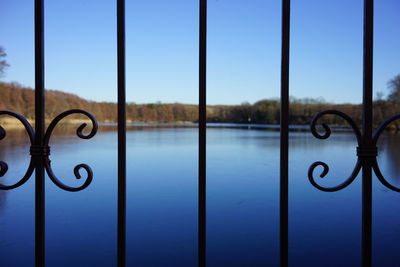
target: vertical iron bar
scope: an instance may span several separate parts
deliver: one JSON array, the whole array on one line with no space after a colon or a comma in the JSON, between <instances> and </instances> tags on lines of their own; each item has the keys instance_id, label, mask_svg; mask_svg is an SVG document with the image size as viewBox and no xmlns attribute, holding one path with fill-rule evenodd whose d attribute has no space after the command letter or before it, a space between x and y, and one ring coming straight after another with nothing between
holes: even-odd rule
<instances>
[{"instance_id":1,"label":"vertical iron bar","mask_svg":"<svg viewBox=\"0 0 400 267\"><path fill-rule=\"evenodd\" d=\"M364 39L363 60L364 64L363 77L363 145L369 148L372 144L373 104L372 102L373 62L373 0L364 0ZM362 193L362 262L363 266L371 266L372 248L372 169L371 158L364 158L363 166Z\"/></svg>"},{"instance_id":2,"label":"vertical iron bar","mask_svg":"<svg viewBox=\"0 0 400 267\"><path fill-rule=\"evenodd\" d=\"M282 24L281 71L281 96L280 119L280 266L288 266L288 148L289 114L289 65L290 43L290 0L282 0Z\"/></svg>"},{"instance_id":3,"label":"vertical iron bar","mask_svg":"<svg viewBox=\"0 0 400 267\"><path fill-rule=\"evenodd\" d=\"M34 9L35 15L34 19L35 23L35 90L35 134L34 145L39 146L43 146L43 140L45 125L45 103L44 80L44 7L43 0L35 0L35 4ZM44 171L44 156L35 156L34 158L36 170L35 189L35 266L44 266L45 262L45 194Z\"/></svg>"},{"instance_id":4,"label":"vertical iron bar","mask_svg":"<svg viewBox=\"0 0 400 267\"><path fill-rule=\"evenodd\" d=\"M369 164L366 162L362 171L363 178L362 183L362 192L363 190L362 197L362 265L365 267L371 266L372 262L371 263L372 257L372 178L372 170Z\"/></svg>"},{"instance_id":5,"label":"vertical iron bar","mask_svg":"<svg viewBox=\"0 0 400 267\"><path fill-rule=\"evenodd\" d=\"M207 26L207 0L200 0L199 23L199 168L198 201L198 258L199 266L206 266L206 48Z\"/></svg>"},{"instance_id":6,"label":"vertical iron bar","mask_svg":"<svg viewBox=\"0 0 400 267\"><path fill-rule=\"evenodd\" d=\"M373 0L365 0L364 15L364 45L363 58L364 62L363 85L363 129L365 138L364 142L369 145L372 144L372 117L373 113L372 96L373 66Z\"/></svg>"},{"instance_id":7,"label":"vertical iron bar","mask_svg":"<svg viewBox=\"0 0 400 267\"><path fill-rule=\"evenodd\" d=\"M126 265L126 98L125 91L126 93L125 70L125 0L117 0L117 39L118 83L118 217L117 256L117 262L119 267L122 267Z\"/></svg>"}]
</instances>

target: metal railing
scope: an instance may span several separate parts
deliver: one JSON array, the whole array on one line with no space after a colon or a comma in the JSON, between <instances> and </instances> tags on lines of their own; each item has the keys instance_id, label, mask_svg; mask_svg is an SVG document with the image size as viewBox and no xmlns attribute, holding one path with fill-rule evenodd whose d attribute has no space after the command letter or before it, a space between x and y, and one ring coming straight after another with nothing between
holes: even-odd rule
<instances>
[{"instance_id":1,"label":"metal railing","mask_svg":"<svg viewBox=\"0 0 400 267\"><path fill-rule=\"evenodd\" d=\"M78 137L89 140L96 134L98 127L96 120L91 114L84 110L74 109L63 112L51 122L46 131L45 123L44 34L44 11L43 0L35 0L35 130L23 116L10 111L0 111L0 115L12 116L22 123L29 137L31 144L30 151L31 159L27 170L22 179L12 185L0 185L0 190L10 190L22 185L35 173L35 266L45 266L45 191L44 184L45 171L55 185L66 191L79 191L88 187L94 177L92 171L86 163L75 166L74 171L75 178L81 178L80 170L86 170L87 177L80 187L71 187L61 182L52 171L50 160L50 140L53 130L62 119L73 114L81 114L89 118L92 124L91 133L84 135L83 130L87 125L83 122L76 131ZM364 58L363 93L363 121L361 131L351 117L342 112L335 110L328 110L318 113L311 122L311 132L317 139L327 139L331 134L331 128L322 122L323 133L317 132L317 123L324 115L336 115L348 122L357 138L358 145L356 149L358 160L351 175L342 183L334 187L326 187L319 185L314 177L314 170L320 166L324 169L319 177L325 177L329 171L328 165L320 160L309 166L308 177L312 185L322 191L332 192L340 190L350 185L362 169L362 266L371 266L372 244L372 169L381 183L391 190L400 192L400 188L393 186L383 177L377 162L377 142L384 129L392 122L400 118L400 115L392 116L382 123L373 134L372 129L372 114L373 110L372 99L373 57L373 0L364 0ZM118 96L118 193L117 266L126 266L126 124L125 29L125 0L117 0L117 58ZM280 141L280 266L288 266L288 181L289 109L290 0L282 0L281 94ZM198 266L206 266L206 90L207 0L199 0L199 89L198 192ZM5 176L9 165L0 160L0 176ZM7 134L0 125L0 141Z\"/></svg>"},{"instance_id":2,"label":"metal railing","mask_svg":"<svg viewBox=\"0 0 400 267\"><path fill-rule=\"evenodd\" d=\"M378 151L377 146L377 142L380 136L387 126L394 121L400 118L400 115L394 115L387 119L379 125L377 129L373 133L373 28L374 0L365 0L364 5L363 60L364 64L363 69L363 114L362 127L361 131L352 118L342 112L335 110L328 110L318 113L313 119L311 123L311 131L314 136L319 139L328 139L332 133L330 128L327 124L321 123L324 130L323 134L319 133L316 128L317 121L326 115L335 115L344 119L351 127L356 137L357 141L356 154L358 158L355 166L349 177L342 183L333 187L325 187L318 184L313 175L316 167L322 166L323 170L320 175L321 179L329 173L329 168L326 163L319 161L315 162L309 167L308 174L309 180L313 186L322 191L331 192L342 190L348 186L354 181L362 169L362 266L371 266L372 262L372 169L378 179L384 186L393 191L400 192L400 188L396 187L388 182L383 176L380 170L377 160Z\"/></svg>"},{"instance_id":3,"label":"metal railing","mask_svg":"<svg viewBox=\"0 0 400 267\"><path fill-rule=\"evenodd\" d=\"M29 180L35 170L35 266L44 266L45 260L45 171L53 183L61 189L72 192L83 190L90 184L93 178L93 173L90 167L85 164L80 164L74 167L73 171L76 178L80 180L81 176L80 171L85 170L87 175L82 185L78 187L72 187L65 184L56 176L51 167L50 154L50 139L54 129L61 120L68 116L75 114L82 114L89 118L93 126L89 134L84 134L83 131L87 124L85 123L81 124L76 131L78 137L84 139L90 139L96 134L98 127L96 119L91 114L86 111L78 109L71 109L60 114L50 122L49 126L45 130L45 100L44 57L44 11L43 0L36 0L34 6L35 20L35 124L35 130L24 117L14 112L8 111L0 111L0 115L7 115L15 118L22 123L27 133L30 140L30 151L31 159L27 170L25 174L19 181L12 185L0 185L0 190L10 190L21 186ZM0 160L0 176L4 176L8 170L8 165L4 162ZM6 136L6 132L0 125L0 140Z\"/></svg>"}]
</instances>

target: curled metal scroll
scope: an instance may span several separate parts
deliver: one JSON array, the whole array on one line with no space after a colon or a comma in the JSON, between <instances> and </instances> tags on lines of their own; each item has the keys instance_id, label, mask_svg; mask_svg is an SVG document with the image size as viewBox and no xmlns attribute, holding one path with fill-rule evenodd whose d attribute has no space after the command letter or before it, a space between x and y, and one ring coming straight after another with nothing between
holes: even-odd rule
<instances>
[{"instance_id":1,"label":"curled metal scroll","mask_svg":"<svg viewBox=\"0 0 400 267\"><path fill-rule=\"evenodd\" d=\"M329 171L329 167L326 163L319 161L313 163L309 168L308 173L308 177L311 184L318 189L322 191L329 192L333 192L338 191L346 187L352 183L355 179L360 171L360 170L362 166L360 160L357 160L357 162L352 172L348 178L343 182L340 184L336 186L330 187L325 187L320 185L316 182L314 177L313 174L315 168L319 166L323 166L323 171L321 172L320 177L323 178L326 176Z\"/></svg>"},{"instance_id":2,"label":"curled metal scroll","mask_svg":"<svg viewBox=\"0 0 400 267\"><path fill-rule=\"evenodd\" d=\"M362 166L361 161L358 159L354 167L352 172L348 178L343 182L337 186L329 187L322 186L317 183L314 177L314 171L318 166L322 166L323 170L319 176L323 178L328 174L329 170L329 166L325 162L319 161L315 162L309 167L308 172L308 177L311 184L318 189L322 191L328 192L332 192L341 190L349 185L354 181L358 174ZM340 117L346 121L351 127L357 139L358 144L360 147L362 137L361 133L355 122L346 114L342 112L335 110L327 110L319 113L312 119L310 127L312 133L316 138L321 139L325 139L329 138L331 134L331 130L329 126L325 123L321 124L324 130L323 134L318 133L316 125L319 119L325 115L335 115Z\"/></svg>"},{"instance_id":3,"label":"curled metal scroll","mask_svg":"<svg viewBox=\"0 0 400 267\"><path fill-rule=\"evenodd\" d=\"M379 138L382 133L390 123L394 122L395 120L400 119L400 114L398 114L390 117L380 124L376 130L373 136L373 141L374 145L376 145Z\"/></svg>"},{"instance_id":4,"label":"curled metal scroll","mask_svg":"<svg viewBox=\"0 0 400 267\"><path fill-rule=\"evenodd\" d=\"M331 130L329 126L325 123L321 124L324 129L325 133L321 135L317 130L316 128L317 122L319 119L325 115L336 115L347 121L353 130L356 136L358 144L362 143L361 142L361 133L358 127L354 121L346 114L342 112L335 110L327 110L325 111L320 112L316 115L315 115L311 122L310 128L312 133L316 138L321 139L325 139L329 138L331 134Z\"/></svg>"},{"instance_id":5,"label":"curled metal scroll","mask_svg":"<svg viewBox=\"0 0 400 267\"><path fill-rule=\"evenodd\" d=\"M49 125L44 137L44 145L47 146L49 145L50 138L53 131L56 126L61 120L70 115L81 114L87 116L91 120L92 126L90 133L86 135L83 133L83 129L88 125L85 123L83 123L77 128L76 133L79 138L85 139L89 139L93 137L97 133L98 127L97 121L90 113L83 110L77 109L73 109L64 112L57 116ZM66 185L60 181L52 170L51 165L49 158L48 157L44 164L47 173L49 177L55 185L64 190L72 192L80 191L86 188L92 181L93 177L93 173L91 169L88 165L84 164L80 164L74 167L74 174L77 180L81 178L80 170L82 169L86 171L87 175L85 181L81 186L77 187L73 187Z\"/></svg>"},{"instance_id":6,"label":"curled metal scroll","mask_svg":"<svg viewBox=\"0 0 400 267\"><path fill-rule=\"evenodd\" d=\"M89 139L93 137L97 132L98 128L98 125L96 120L93 115L86 111L78 109L71 109L60 114L55 118L53 120L49 125L46 131L44 139L44 146L48 146L51 135L54 129L61 120L70 115L72 115L81 114L86 116L90 119L92 124L92 128L89 134L87 135L83 134L83 129L88 125L85 123L83 123L77 128L76 133L79 138L85 139Z\"/></svg>"},{"instance_id":7,"label":"curled metal scroll","mask_svg":"<svg viewBox=\"0 0 400 267\"><path fill-rule=\"evenodd\" d=\"M33 144L34 136L34 131L31 125L30 124L24 117L17 113L9 111L0 111L0 116L3 115L7 115L13 117L19 121L24 127L27 133L30 140L31 145ZM10 190L18 187L22 185L27 181L28 181L32 174L35 168L31 157L28 167L28 168L23 177L16 183L12 185L6 185L0 184L0 190ZM7 172L9 168L7 163L3 161L0 161L0 177L3 177ZM4 139L6 136L6 132L4 128L0 126L0 140Z\"/></svg>"},{"instance_id":8,"label":"curled metal scroll","mask_svg":"<svg viewBox=\"0 0 400 267\"><path fill-rule=\"evenodd\" d=\"M88 134L84 134L83 131L88 124L83 123L77 128L76 133L79 138L86 139L90 139L97 133L98 127L96 119L88 112L78 109L71 109L60 114L50 123L45 133L43 141L43 145L39 146L35 143L35 133L32 127L24 117L14 112L6 111L0 111L0 115L7 115L15 118L22 123L29 137L31 145L31 159L26 173L20 181L10 186L0 184L0 190L8 190L16 188L25 183L31 176L36 167L34 157L43 157L43 164L49 177L55 185L64 190L73 192L82 190L89 186L93 179L93 173L90 167L85 164L80 164L74 167L73 171L76 179L80 179L82 177L80 171L83 170L87 173L84 183L78 187L67 186L58 179L52 170L49 157L49 142L54 129L61 120L70 115L82 114L89 118L92 124L92 128ZM6 162L0 160L0 177L4 176L8 170L8 166ZM4 139L6 135L6 132L4 128L0 126L0 140Z\"/></svg>"},{"instance_id":9,"label":"curled metal scroll","mask_svg":"<svg viewBox=\"0 0 400 267\"><path fill-rule=\"evenodd\" d=\"M59 180L54 173L51 167L50 160L46 160L45 163L45 168L48 175L52 182L57 186L62 189L66 191L75 192L80 191L84 189L89 186L93 179L93 173L91 169L88 165L84 164L80 164L74 167L74 174L77 179L81 178L80 172L79 174L80 169L83 169L87 172L87 176L84 182L81 186L77 187L73 187L66 185Z\"/></svg>"},{"instance_id":10,"label":"curled metal scroll","mask_svg":"<svg viewBox=\"0 0 400 267\"><path fill-rule=\"evenodd\" d=\"M332 192L340 190L346 187L352 183L362 168L365 167L372 168L380 182L389 189L400 193L400 188L389 183L384 177L379 167L377 160L377 142L379 138L388 125L396 120L400 119L400 114L394 115L390 117L380 124L376 130L371 140L362 140L367 137L361 135L361 133L359 129L352 119L344 113L336 110L328 110L319 113L314 117L311 123L311 131L314 136L319 139L326 139L331 135L331 131L328 125L323 123L322 126L324 129L325 133L323 134L318 133L316 126L318 119L325 115L335 115L339 116L348 122L356 135L358 144L357 151L358 160L350 176L340 185L333 187L324 187L316 183L316 182L313 176L314 171L318 166L322 166L323 170L320 175L321 178L325 177L329 171L329 167L326 163L319 161L315 162L309 167L308 176L310 181L313 186L322 191Z\"/></svg>"},{"instance_id":11,"label":"curled metal scroll","mask_svg":"<svg viewBox=\"0 0 400 267\"><path fill-rule=\"evenodd\" d=\"M376 158L372 166L375 173L379 181L385 186L389 189L394 190L392 191L400 192L400 188L394 186L387 181L384 177L381 172L378 164Z\"/></svg>"},{"instance_id":12,"label":"curled metal scroll","mask_svg":"<svg viewBox=\"0 0 400 267\"><path fill-rule=\"evenodd\" d=\"M389 189L394 190L392 191L400 192L400 188L393 185L388 182L384 177L380 169L376 158L375 157L372 167L379 181L385 186ZM380 136L389 124L400 118L400 114L398 114L390 117L381 123L376 130L373 136L373 144L376 146L378 140Z\"/></svg>"}]
</instances>

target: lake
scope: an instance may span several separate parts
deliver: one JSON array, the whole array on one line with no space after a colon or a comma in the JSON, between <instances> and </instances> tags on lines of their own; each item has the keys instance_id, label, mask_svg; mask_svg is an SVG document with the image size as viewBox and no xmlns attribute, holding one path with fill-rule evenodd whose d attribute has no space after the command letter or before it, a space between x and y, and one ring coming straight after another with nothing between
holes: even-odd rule
<instances>
[{"instance_id":1,"label":"lake","mask_svg":"<svg viewBox=\"0 0 400 267\"><path fill-rule=\"evenodd\" d=\"M209 127L207 134L207 266L277 266L279 259L279 132L265 129L226 127ZM197 266L197 187L198 131L195 127L155 126L142 125L127 128L127 266ZM79 185L81 181L73 177L73 166L85 162L92 167L94 178L92 184L82 192L65 192L58 188L46 177L46 261L48 266L116 266L117 180L117 138L115 126L103 126L98 134L91 140L78 139L70 129L61 129L51 140L51 155L53 170L63 182L69 185ZM325 161L330 167L330 173L319 182L325 185L338 184L349 175L356 161L356 141L353 134L346 132L334 132L328 140L318 140L308 132L290 132L289 185L289 261L292 266L331 266L360 265L361 241L361 175L346 189L334 193L320 192L309 183L307 176L308 167L315 161ZM34 181L32 177L25 185L10 191L0 191L0 255L2 266L34 266ZM400 194L387 190L374 176L373 185L373 263L382 266L399 266L398 246L400 239ZM10 164L7 176L1 180L4 184L11 184L23 175L27 167L29 146L27 138L22 131L12 130L0 144L0 159ZM378 157L381 169L386 178L395 185L400 186L400 135L386 134L381 137Z\"/></svg>"}]
</instances>

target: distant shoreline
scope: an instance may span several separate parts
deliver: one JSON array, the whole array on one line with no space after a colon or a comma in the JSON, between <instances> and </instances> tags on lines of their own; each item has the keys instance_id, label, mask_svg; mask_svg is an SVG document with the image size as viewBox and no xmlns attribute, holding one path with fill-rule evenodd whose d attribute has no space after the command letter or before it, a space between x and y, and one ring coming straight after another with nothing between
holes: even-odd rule
<instances>
[{"instance_id":1,"label":"distant shoreline","mask_svg":"<svg viewBox=\"0 0 400 267\"><path fill-rule=\"evenodd\" d=\"M207 122L207 128L221 128L244 129L264 130L275 131L280 131L280 124L263 124L241 123L227 123ZM199 123L191 122L172 122L168 123L150 122L137 122L127 121L126 127L136 127L143 128L147 127L152 128L197 128ZM15 119L9 118L5 119L3 117L0 121L0 125L10 130L15 129L23 129L23 125L19 121ZM74 127L83 123L87 123L89 128L91 127L91 120L70 119L70 120L61 121L60 126ZM289 131L305 132L310 131L310 125L289 125ZM350 132L352 128L348 127L339 125L330 125L330 129L341 132ZM117 127L117 122L101 122L97 124L102 128L105 127ZM34 127L34 121L28 120L28 121ZM46 124L50 123L49 119Z\"/></svg>"},{"instance_id":2,"label":"distant shoreline","mask_svg":"<svg viewBox=\"0 0 400 267\"><path fill-rule=\"evenodd\" d=\"M245 102L240 105L209 105L206 109L207 122L210 128L216 125L225 125L223 127L244 127L260 129L279 130L280 116L280 104L279 99L264 99L252 104ZM144 104L126 103L126 117L128 126L188 126L195 127L198 120L199 111L197 105L176 103L172 104L154 103ZM113 125L118 120L117 103L95 102L86 100L72 94L51 90L46 90L46 109L45 118L52 119L66 110L79 109L89 112L95 117L102 126ZM339 104L327 103L321 100L308 98L302 99L291 98L289 109L289 117L290 131L309 131L309 124L316 114L324 110L338 110L348 115L358 125L362 125L362 106L358 104ZM33 90L14 83L8 83L0 82L0 110L8 110L16 112L28 118L29 124L34 125L34 114L35 106ZM399 107L393 100L375 100L373 104L373 116L374 128L378 127L380 123L394 114L400 114ZM341 116L325 115L320 120L334 129L344 131L350 129ZM81 114L72 114L59 122L64 125L91 122ZM0 118L0 124L8 128L22 128L22 124L15 119L3 114ZM400 120L389 124L386 131L396 132L400 131ZM50 124L50 120L46 120L46 125Z\"/></svg>"},{"instance_id":3,"label":"distant shoreline","mask_svg":"<svg viewBox=\"0 0 400 267\"><path fill-rule=\"evenodd\" d=\"M280 124L267 124L245 123L229 123L207 122L207 128L224 128L247 129L278 131L280 130ZM163 123L157 122L139 122L127 121L126 127L142 127L165 128L169 128L173 127L180 128L197 128L199 123L193 122L167 122ZM0 125L8 129L23 129L24 126L16 119L12 118L0 118ZM85 123L90 127L92 121L81 119L65 119L58 124L61 126L73 127ZM289 125L289 131L294 132L305 132L310 131L310 124L305 124L303 125ZM340 125L328 125L333 130L341 132L350 132L352 131L351 127ZM100 122L97 124L101 127L116 127L118 126L116 122ZM27 120L30 124L34 127L34 120ZM393 129L389 129L386 131L398 133ZM317 128L323 131L323 129L317 125ZM47 125L52 121L46 120Z\"/></svg>"},{"instance_id":4,"label":"distant shoreline","mask_svg":"<svg viewBox=\"0 0 400 267\"><path fill-rule=\"evenodd\" d=\"M249 122L253 125L275 125L280 123L280 104L279 99L262 99L252 104L245 102L239 105L208 105L206 110L207 121L211 123L240 123L245 125ZM174 103L158 103L143 104L126 103L126 113L127 123L175 123L184 124L198 121L199 110L197 105ZM112 124L118 120L117 103L97 102L89 101L72 94L51 90L46 90L46 118L51 119L67 110L74 109L80 109L91 113L99 122ZM338 110L346 114L353 119L356 124L362 125L362 106L358 104L341 104L327 103L322 100L308 98L300 99L290 98L290 104L289 125L308 125L316 114L324 110ZM16 112L33 121L35 107L33 90L14 83L8 83L0 82L0 110L8 110ZM373 102L374 108L374 119L375 127L386 118L399 113L399 107L391 100L378 100ZM348 126L341 116L326 115L321 120L329 125ZM77 114L72 114L59 123L78 123L87 121L87 117ZM1 116L0 121L5 125L18 125L16 121L8 120L9 116ZM400 130L400 122L396 122L389 125L392 131Z\"/></svg>"}]
</instances>

